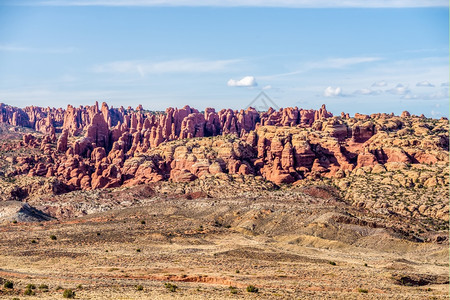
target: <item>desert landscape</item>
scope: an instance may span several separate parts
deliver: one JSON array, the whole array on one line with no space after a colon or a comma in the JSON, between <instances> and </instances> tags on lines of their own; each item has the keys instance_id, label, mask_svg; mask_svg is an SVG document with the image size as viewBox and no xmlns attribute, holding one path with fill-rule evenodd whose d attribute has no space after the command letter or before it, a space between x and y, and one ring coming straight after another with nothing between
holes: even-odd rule
<instances>
[{"instance_id":1,"label":"desert landscape","mask_svg":"<svg viewBox=\"0 0 450 300\"><path fill-rule=\"evenodd\" d=\"M0 299L298 299L447 299L449 288L449 202L449 123L447 118L435 119L403 112L399 115L382 113L333 116L323 104L318 110L294 107L259 111L251 107L241 110L206 108L203 112L188 106L157 111L145 110L141 105L136 108L112 107L105 103L86 106L59 108L30 106L21 108L0 103L0 267Z\"/></svg>"}]
</instances>

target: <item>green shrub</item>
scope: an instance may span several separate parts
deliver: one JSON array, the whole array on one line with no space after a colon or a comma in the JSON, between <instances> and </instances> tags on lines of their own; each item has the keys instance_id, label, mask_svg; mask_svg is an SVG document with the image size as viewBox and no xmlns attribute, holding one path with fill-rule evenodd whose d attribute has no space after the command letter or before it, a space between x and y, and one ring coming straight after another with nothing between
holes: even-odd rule
<instances>
[{"instance_id":1,"label":"green shrub","mask_svg":"<svg viewBox=\"0 0 450 300\"><path fill-rule=\"evenodd\" d=\"M368 290L367 289L359 288L358 291L360 293L368 293Z\"/></svg>"},{"instance_id":2,"label":"green shrub","mask_svg":"<svg viewBox=\"0 0 450 300\"><path fill-rule=\"evenodd\" d=\"M36 289L36 286L33 284L28 284L26 287L26 289Z\"/></svg>"},{"instance_id":3,"label":"green shrub","mask_svg":"<svg viewBox=\"0 0 450 300\"><path fill-rule=\"evenodd\" d=\"M35 295L35 293L31 288L27 288L26 290L25 288L24 295L25 295L32 296L30 295Z\"/></svg>"},{"instance_id":4,"label":"green shrub","mask_svg":"<svg viewBox=\"0 0 450 300\"><path fill-rule=\"evenodd\" d=\"M49 289L48 285L44 284L42 284L38 286L39 289L43 291L48 291Z\"/></svg>"},{"instance_id":5,"label":"green shrub","mask_svg":"<svg viewBox=\"0 0 450 300\"><path fill-rule=\"evenodd\" d=\"M331 265L336 266L336 263L333 261L329 261L330 266Z\"/></svg>"},{"instance_id":6,"label":"green shrub","mask_svg":"<svg viewBox=\"0 0 450 300\"><path fill-rule=\"evenodd\" d=\"M7 288L12 289L14 286L13 282L8 280L8 282L7 280L4 284L4 288Z\"/></svg>"},{"instance_id":7,"label":"green shrub","mask_svg":"<svg viewBox=\"0 0 450 300\"><path fill-rule=\"evenodd\" d=\"M136 290L141 291L143 290L143 286L141 285L137 285L136 288Z\"/></svg>"},{"instance_id":8,"label":"green shrub","mask_svg":"<svg viewBox=\"0 0 450 300\"><path fill-rule=\"evenodd\" d=\"M237 287L231 286L229 288L231 294L237 294L238 292L236 288Z\"/></svg>"},{"instance_id":9,"label":"green shrub","mask_svg":"<svg viewBox=\"0 0 450 300\"><path fill-rule=\"evenodd\" d=\"M32 245L33 244L37 243L37 241L33 239L34 240L31 240Z\"/></svg>"},{"instance_id":10,"label":"green shrub","mask_svg":"<svg viewBox=\"0 0 450 300\"><path fill-rule=\"evenodd\" d=\"M145 220L141 220L140 222L143 226L144 224L145 226L146 222Z\"/></svg>"},{"instance_id":11,"label":"green shrub","mask_svg":"<svg viewBox=\"0 0 450 300\"><path fill-rule=\"evenodd\" d=\"M74 292L70 289L66 289L65 291L64 289L63 296L65 298L74 298L75 296L75 292Z\"/></svg>"},{"instance_id":12,"label":"green shrub","mask_svg":"<svg viewBox=\"0 0 450 300\"><path fill-rule=\"evenodd\" d=\"M136 249L136 252L141 252L141 249Z\"/></svg>"},{"instance_id":13,"label":"green shrub","mask_svg":"<svg viewBox=\"0 0 450 300\"><path fill-rule=\"evenodd\" d=\"M259 289L256 287L252 285L248 285L246 289L248 291L246 292L254 293L258 293Z\"/></svg>"},{"instance_id":14,"label":"green shrub","mask_svg":"<svg viewBox=\"0 0 450 300\"><path fill-rule=\"evenodd\" d=\"M167 289L172 292L177 292L175 291L179 288L177 286L171 283L165 283L164 285L166 289Z\"/></svg>"},{"instance_id":15,"label":"green shrub","mask_svg":"<svg viewBox=\"0 0 450 300\"><path fill-rule=\"evenodd\" d=\"M53 240L57 240L57 237L54 235L50 235L50 239Z\"/></svg>"}]
</instances>

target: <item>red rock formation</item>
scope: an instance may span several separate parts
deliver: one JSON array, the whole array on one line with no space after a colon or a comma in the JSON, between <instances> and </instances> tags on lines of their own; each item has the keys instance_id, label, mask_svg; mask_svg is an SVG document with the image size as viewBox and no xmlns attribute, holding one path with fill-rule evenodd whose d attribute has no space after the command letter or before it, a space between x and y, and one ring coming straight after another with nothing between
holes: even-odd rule
<instances>
[{"instance_id":1,"label":"red rock formation","mask_svg":"<svg viewBox=\"0 0 450 300\"><path fill-rule=\"evenodd\" d=\"M305 110L295 107L259 113L252 108L240 111L225 109L218 112L208 107L203 114L188 106L178 109L169 108L163 113L148 113L140 105L137 109L111 108L104 102L100 110L97 105L75 108L69 105L66 110L34 107L30 107L23 110L0 104L0 122L28 126L47 135L24 135L20 146L39 149L43 155L16 159L19 166L14 174L27 174L31 176L55 176L75 189L103 188L169 179L175 182L184 182L222 173L246 175L260 175L277 184L288 184L305 177L332 176L343 176L355 168L371 166L393 162L434 164L440 160L440 156L417 149L405 151L392 145L373 144L378 131L397 131L405 126L399 118L384 114L374 114L370 116L356 114L354 119L345 114L333 118L323 105L319 110ZM156 153L151 151L162 144L156 151L167 146L166 141L233 134L234 138L225 137L209 145L215 149L207 154L200 150L192 151L178 144L174 149ZM443 136L440 147L448 147L448 137ZM404 112L400 118L413 118ZM56 135L61 132L56 143ZM382 119L378 123L374 119Z\"/></svg>"}]
</instances>

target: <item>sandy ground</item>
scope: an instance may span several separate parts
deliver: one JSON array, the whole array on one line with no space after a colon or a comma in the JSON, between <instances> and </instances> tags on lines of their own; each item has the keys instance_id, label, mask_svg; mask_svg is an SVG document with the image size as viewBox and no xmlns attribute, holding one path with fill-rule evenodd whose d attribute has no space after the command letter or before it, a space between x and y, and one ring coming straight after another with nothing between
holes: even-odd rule
<instances>
[{"instance_id":1,"label":"sandy ground","mask_svg":"<svg viewBox=\"0 0 450 300\"><path fill-rule=\"evenodd\" d=\"M343 205L317 203L309 206L299 202L261 200L161 199L145 206L109 211L71 220L34 223L8 223L0 226L0 278L14 282L14 289L1 288L0 299L62 299L63 289L73 289L78 299L448 299L448 244L417 243L396 237L384 228L374 228L333 222L333 216L342 213ZM34 296L24 296L26 284L49 285L48 292L36 288ZM169 291L164 285L169 282L178 286L175 292ZM248 285L257 286L258 294L245 291ZM137 290L136 285L142 285L143 290ZM50 239L53 234L57 240Z\"/></svg>"}]
</instances>

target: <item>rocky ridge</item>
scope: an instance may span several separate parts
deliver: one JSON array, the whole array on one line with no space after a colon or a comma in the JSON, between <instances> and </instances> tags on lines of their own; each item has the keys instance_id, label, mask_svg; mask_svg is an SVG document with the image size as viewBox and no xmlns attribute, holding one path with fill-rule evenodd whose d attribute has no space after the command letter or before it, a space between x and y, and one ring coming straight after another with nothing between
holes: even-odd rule
<instances>
[{"instance_id":1,"label":"rocky ridge","mask_svg":"<svg viewBox=\"0 0 450 300\"><path fill-rule=\"evenodd\" d=\"M306 110L295 108L288 108L260 113L251 108L244 111L222 110L217 113L209 108L202 112L187 106L181 109L168 108L164 113L145 112L141 105L137 109L109 108L105 102L99 110L98 105L76 108L69 106L66 110L58 109L28 107L23 110L0 105L3 123L34 127L35 131L43 128L35 124L46 124L45 135L25 134L19 143L4 142L1 149L8 151L26 148L35 151L34 155L2 156L11 163L5 177L12 178L23 175L56 178L70 189L95 189L162 181L186 182L207 176L231 174L260 176L278 185L293 183L303 179L330 178L344 178L355 172L377 172L414 165L448 164L448 123L446 119L436 120L413 116L406 112L399 116L384 114L363 115L357 114L352 118L343 113L340 117L332 116L323 105L319 110ZM445 179L434 178L419 184L430 185L446 185ZM402 184L413 186L418 182L414 174Z\"/></svg>"}]
</instances>

